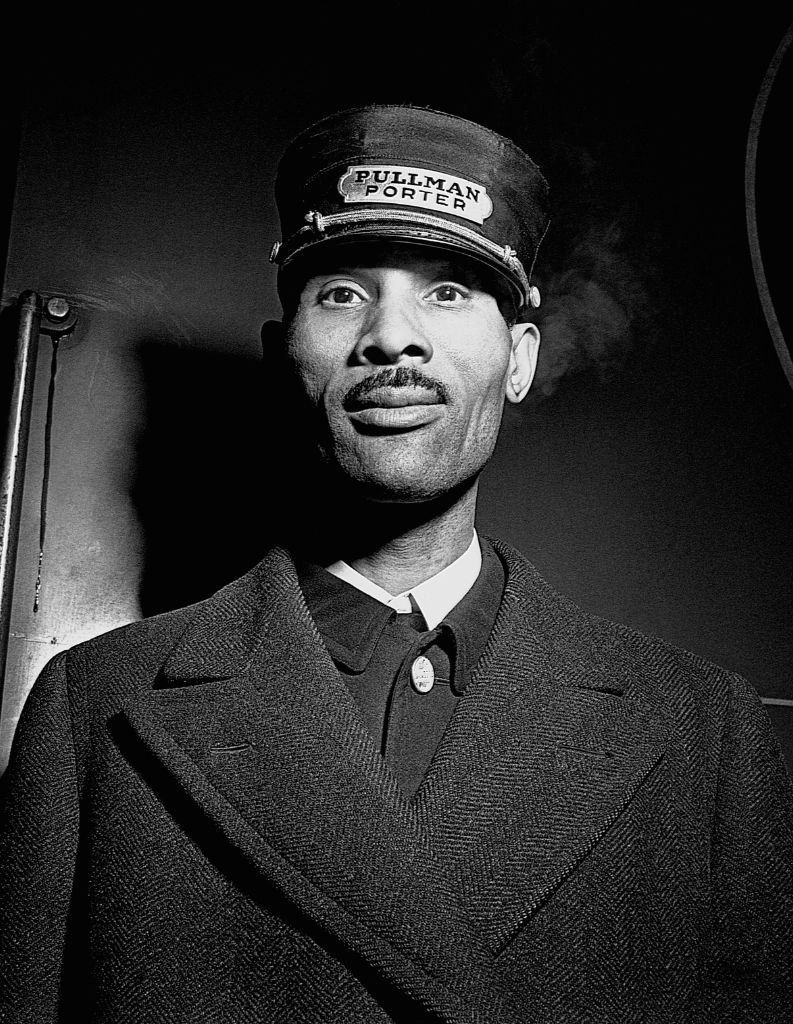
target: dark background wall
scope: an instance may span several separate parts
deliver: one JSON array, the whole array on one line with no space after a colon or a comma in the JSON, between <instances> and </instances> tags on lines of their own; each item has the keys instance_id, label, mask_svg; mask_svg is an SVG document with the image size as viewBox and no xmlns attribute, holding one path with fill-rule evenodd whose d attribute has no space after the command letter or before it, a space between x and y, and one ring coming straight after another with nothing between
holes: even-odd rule
<instances>
[{"instance_id":1,"label":"dark background wall","mask_svg":"<svg viewBox=\"0 0 793 1024\"><path fill-rule=\"evenodd\" d=\"M512 137L535 157L551 182L555 213L540 261L542 353L535 393L520 410L508 409L497 456L486 474L479 526L519 546L554 584L591 610L666 638L747 675L762 692L784 741L793 749L793 668L791 515L793 511L793 395L777 359L756 293L745 227L744 160L753 105L770 60L787 30L786 21L761 11L735 19L668 7L656 16L560 8L541 14L517 6L469 13L451 8L357 9L316 16L303 11L265 36L251 24L174 30L160 48L125 37L125 48L76 37L66 60L43 61L13 78L21 129L3 304L8 305L26 288L70 297L81 311L77 330L59 351L40 610L32 612L38 554L45 415L52 351L41 339L0 744L6 746L31 680L53 652L106 628L205 596L258 558L289 478L273 476L289 425L270 416L278 385L257 340L260 322L279 314L269 248L279 235L271 193L277 159L288 139L312 120L344 105L410 101L474 118ZM790 235L789 167L780 140L789 121L790 71L786 64L769 104L759 163L761 237L783 326L791 317L781 238Z\"/></svg>"}]
</instances>

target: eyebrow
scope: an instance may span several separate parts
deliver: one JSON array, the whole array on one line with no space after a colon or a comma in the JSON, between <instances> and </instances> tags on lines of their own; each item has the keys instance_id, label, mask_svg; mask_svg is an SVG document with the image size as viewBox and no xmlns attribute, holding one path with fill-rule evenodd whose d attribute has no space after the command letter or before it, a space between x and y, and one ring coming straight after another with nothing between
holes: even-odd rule
<instances>
[{"instance_id":1,"label":"eyebrow","mask_svg":"<svg viewBox=\"0 0 793 1024\"><path fill-rule=\"evenodd\" d=\"M448 279L455 279L473 286L479 286L481 290L488 291L486 280L472 268L450 262L435 266L426 273L427 278L433 280ZM306 281L307 285L314 281L335 277L354 276L379 269L390 269L377 264L369 265L349 265L337 266L327 270L317 270L308 277Z\"/></svg>"}]
</instances>

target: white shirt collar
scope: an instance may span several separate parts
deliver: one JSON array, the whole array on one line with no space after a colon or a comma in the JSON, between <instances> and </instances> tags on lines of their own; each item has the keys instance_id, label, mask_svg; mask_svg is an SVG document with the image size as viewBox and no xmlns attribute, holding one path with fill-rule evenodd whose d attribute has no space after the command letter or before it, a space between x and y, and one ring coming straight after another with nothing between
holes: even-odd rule
<instances>
[{"instance_id":1,"label":"white shirt collar","mask_svg":"<svg viewBox=\"0 0 793 1024\"><path fill-rule=\"evenodd\" d=\"M471 588L479 575L482 564L481 547L475 530L472 541L464 553L448 566L412 589L393 596L343 561L338 561L326 567L327 571L363 592L400 613L412 612L411 597L423 615L429 629L434 629L459 602Z\"/></svg>"}]
</instances>

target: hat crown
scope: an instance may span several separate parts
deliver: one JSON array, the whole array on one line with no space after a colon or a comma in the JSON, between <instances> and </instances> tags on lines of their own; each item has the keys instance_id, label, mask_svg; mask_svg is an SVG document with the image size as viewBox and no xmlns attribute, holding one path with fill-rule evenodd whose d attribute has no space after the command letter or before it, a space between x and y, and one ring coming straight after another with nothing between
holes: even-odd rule
<instances>
[{"instance_id":1,"label":"hat crown","mask_svg":"<svg viewBox=\"0 0 793 1024\"><path fill-rule=\"evenodd\" d=\"M278 260L282 268L304 249L333 239L377 236L418 242L464 252L487 263L506 276L525 303L529 299L529 279L538 246L547 225L548 186L535 162L512 141L475 122L430 108L404 105L374 105L344 110L328 116L305 129L290 143L280 163L276 183L276 199L281 219L284 242Z\"/></svg>"}]
</instances>

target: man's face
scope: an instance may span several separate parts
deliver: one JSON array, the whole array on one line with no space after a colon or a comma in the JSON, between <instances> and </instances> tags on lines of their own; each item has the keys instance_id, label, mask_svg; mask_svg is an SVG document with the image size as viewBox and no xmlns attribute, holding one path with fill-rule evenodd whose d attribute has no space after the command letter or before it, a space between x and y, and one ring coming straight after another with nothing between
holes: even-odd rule
<instances>
[{"instance_id":1,"label":"man's face","mask_svg":"<svg viewBox=\"0 0 793 1024\"><path fill-rule=\"evenodd\" d=\"M486 271L478 271L476 263L443 251L398 244L355 244L340 247L311 268L286 331L287 354L316 418L315 434L323 460L375 501L426 502L474 481L492 454L501 420L509 375L514 370L513 337Z\"/></svg>"}]
</instances>

